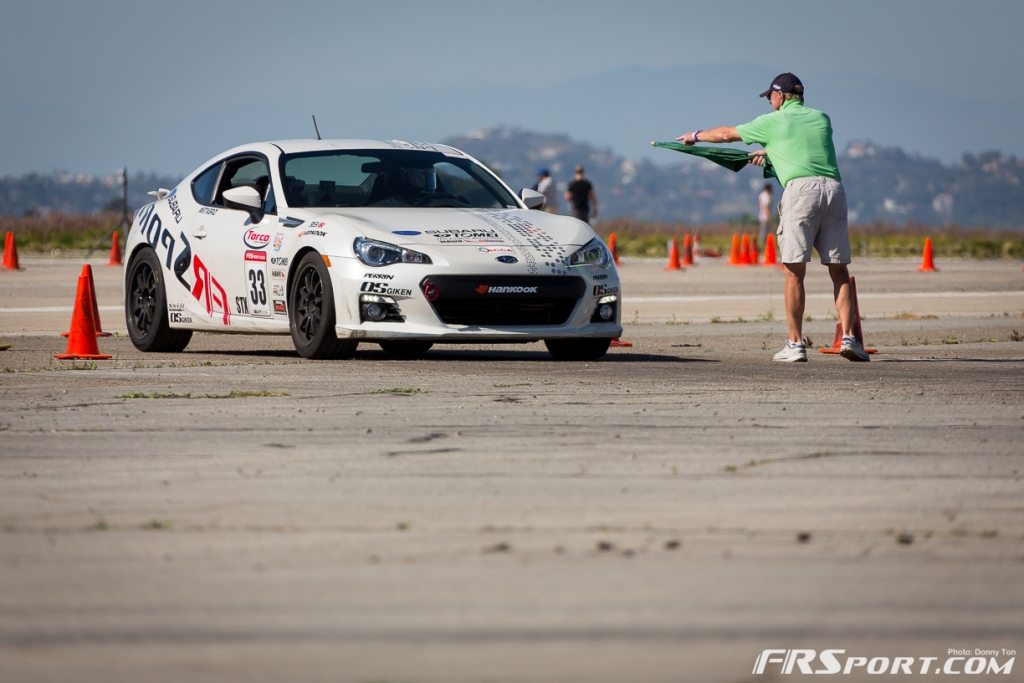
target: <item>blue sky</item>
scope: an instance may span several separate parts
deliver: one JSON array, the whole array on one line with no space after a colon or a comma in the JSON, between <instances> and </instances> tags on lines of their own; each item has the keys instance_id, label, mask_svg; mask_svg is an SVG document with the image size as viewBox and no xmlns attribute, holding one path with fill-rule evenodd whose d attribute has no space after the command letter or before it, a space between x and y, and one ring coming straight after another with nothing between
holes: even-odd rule
<instances>
[{"instance_id":1,"label":"blue sky","mask_svg":"<svg viewBox=\"0 0 1024 683\"><path fill-rule=\"evenodd\" d=\"M869 140L952 162L964 153L998 148L1024 157L1024 141L1008 134L1023 107L1024 3L1008 1L893 0L687 3L635 0L630 2L397 0L319 2L315 0L179 0L175 2L96 0L77 3L5 0L0 28L0 176L57 170L104 174L125 165L131 170L183 174L223 149L252 140L311 136L310 114L315 112L325 136L436 140L478 128L500 125L567 134L631 158L649 154L648 140L667 139L692 128L743 122L767 110L756 96L778 71L795 71L808 85L808 103L831 113L839 142Z\"/></svg>"}]
</instances>

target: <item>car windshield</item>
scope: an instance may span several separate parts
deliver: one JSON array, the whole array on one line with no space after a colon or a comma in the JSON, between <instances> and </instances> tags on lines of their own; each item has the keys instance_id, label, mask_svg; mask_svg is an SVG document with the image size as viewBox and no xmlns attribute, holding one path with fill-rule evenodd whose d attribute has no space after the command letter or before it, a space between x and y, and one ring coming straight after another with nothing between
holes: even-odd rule
<instances>
[{"instance_id":1,"label":"car windshield","mask_svg":"<svg viewBox=\"0 0 1024 683\"><path fill-rule=\"evenodd\" d=\"M467 158L447 155L433 150L347 150L283 155L281 159L281 172L287 204L292 207L438 207L461 208L514 208L518 206L514 197L482 167Z\"/></svg>"}]
</instances>

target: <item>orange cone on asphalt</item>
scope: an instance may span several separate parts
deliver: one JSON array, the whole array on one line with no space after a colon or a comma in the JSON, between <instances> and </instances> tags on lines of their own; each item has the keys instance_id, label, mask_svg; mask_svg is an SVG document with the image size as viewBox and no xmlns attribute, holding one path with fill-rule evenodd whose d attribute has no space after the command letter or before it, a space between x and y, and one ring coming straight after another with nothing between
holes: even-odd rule
<instances>
[{"instance_id":1,"label":"orange cone on asphalt","mask_svg":"<svg viewBox=\"0 0 1024 683\"><path fill-rule=\"evenodd\" d=\"M612 347L631 347L634 345L630 342L621 340L620 338L612 338L610 345Z\"/></svg>"},{"instance_id":2,"label":"orange cone on asphalt","mask_svg":"<svg viewBox=\"0 0 1024 683\"><path fill-rule=\"evenodd\" d=\"M110 266L119 266L123 265L119 244L119 231L115 230L112 235L112 245L109 258L107 265Z\"/></svg>"},{"instance_id":3,"label":"orange cone on asphalt","mask_svg":"<svg viewBox=\"0 0 1024 683\"><path fill-rule=\"evenodd\" d=\"M769 233L766 238L764 256L762 265L769 266L777 265L777 260L775 238L773 234Z\"/></svg>"},{"instance_id":4,"label":"orange cone on asphalt","mask_svg":"<svg viewBox=\"0 0 1024 683\"><path fill-rule=\"evenodd\" d=\"M739 256L739 265L749 265L751 253L750 248L750 239L748 234L742 234Z\"/></svg>"},{"instance_id":5,"label":"orange cone on asphalt","mask_svg":"<svg viewBox=\"0 0 1024 683\"><path fill-rule=\"evenodd\" d=\"M680 260L677 241L674 237L670 242L668 265L665 266L664 270L681 270Z\"/></svg>"},{"instance_id":6,"label":"orange cone on asphalt","mask_svg":"<svg viewBox=\"0 0 1024 683\"><path fill-rule=\"evenodd\" d=\"M8 230L6 233L2 267L7 270L19 270L20 268L14 233Z\"/></svg>"},{"instance_id":7,"label":"orange cone on asphalt","mask_svg":"<svg viewBox=\"0 0 1024 683\"><path fill-rule=\"evenodd\" d=\"M96 337L108 337L113 335L111 333L103 331L101 325L97 299L95 292L95 286L92 274L92 270L90 264L84 264L80 276L80 280L85 279L87 288L87 299L90 303L95 331ZM62 336L69 337L71 333L70 329L69 331L62 333Z\"/></svg>"},{"instance_id":8,"label":"orange cone on asphalt","mask_svg":"<svg viewBox=\"0 0 1024 683\"><path fill-rule=\"evenodd\" d=\"M78 279L75 304L72 316L70 330L68 334L68 345L66 354L55 354L54 358L66 360L89 359L93 360L110 359L111 355L99 353L97 341L97 330L94 318L94 303L91 285L91 268L87 273L88 263Z\"/></svg>"},{"instance_id":9,"label":"orange cone on asphalt","mask_svg":"<svg viewBox=\"0 0 1024 683\"><path fill-rule=\"evenodd\" d=\"M732 238L728 265L742 265L740 249L740 239L738 234L733 234Z\"/></svg>"},{"instance_id":10,"label":"orange cone on asphalt","mask_svg":"<svg viewBox=\"0 0 1024 683\"><path fill-rule=\"evenodd\" d=\"M922 263L918 270L921 272L937 272L938 270L935 266L933 258L933 248L931 238L926 238L924 245Z\"/></svg>"},{"instance_id":11,"label":"orange cone on asphalt","mask_svg":"<svg viewBox=\"0 0 1024 683\"><path fill-rule=\"evenodd\" d=\"M862 346L867 354L876 354L878 349L865 347L859 311L855 278L851 275L850 280L851 296L853 308L853 335ZM841 347L841 343L843 334L841 322L836 325L833 346L819 349L819 353L834 354L839 354Z\"/></svg>"},{"instance_id":12,"label":"orange cone on asphalt","mask_svg":"<svg viewBox=\"0 0 1024 683\"><path fill-rule=\"evenodd\" d=\"M757 265L759 258L757 247L756 237L751 236L749 241L750 247L748 255L748 263L751 265Z\"/></svg>"},{"instance_id":13,"label":"orange cone on asphalt","mask_svg":"<svg viewBox=\"0 0 1024 683\"><path fill-rule=\"evenodd\" d=\"M686 233L684 237L683 248L681 259L681 266L692 266L694 263L693 242L690 233Z\"/></svg>"}]
</instances>

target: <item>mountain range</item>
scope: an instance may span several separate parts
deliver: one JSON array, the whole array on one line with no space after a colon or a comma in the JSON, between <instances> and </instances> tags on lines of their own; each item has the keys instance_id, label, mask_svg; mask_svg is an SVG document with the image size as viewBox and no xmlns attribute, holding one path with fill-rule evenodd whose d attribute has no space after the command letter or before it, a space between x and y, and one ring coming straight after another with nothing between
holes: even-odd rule
<instances>
[{"instance_id":1,"label":"mountain range","mask_svg":"<svg viewBox=\"0 0 1024 683\"><path fill-rule=\"evenodd\" d=\"M563 189L577 164L584 165L599 198L600 218L626 217L638 220L701 224L750 218L756 211L756 196L764 182L760 169L751 166L735 174L704 160L666 150L630 160L606 147L598 147L560 133L546 133L501 126L456 135L443 141L469 153L497 172L515 191L535 185L539 168L548 168ZM1024 229L1024 160L995 151L963 155L959 162L948 163L865 141L852 141L839 151L839 164L848 193L851 221L861 223L881 222ZM122 190L119 177L61 173L43 174L0 177L0 216L51 212L94 213L104 209L119 210ZM129 207L137 208L150 200L144 193L158 187L172 187L181 179L154 173L129 173Z\"/></svg>"}]
</instances>

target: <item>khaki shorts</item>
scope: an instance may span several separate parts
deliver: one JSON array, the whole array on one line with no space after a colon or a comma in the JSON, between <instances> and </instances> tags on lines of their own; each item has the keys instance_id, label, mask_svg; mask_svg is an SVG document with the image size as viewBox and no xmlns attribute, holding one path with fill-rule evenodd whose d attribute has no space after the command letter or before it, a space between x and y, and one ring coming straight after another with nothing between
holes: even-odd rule
<instances>
[{"instance_id":1,"label":"khaki shorts","mask_svg":"<svg viewBox=\"0 0 1024 683\"><path fill-rule=\"evenodd\" d=\"M777 237L782 263L805 263L811 261L811 248L817 250L822 264L848 264L851 260L851 254L847 215L847 202L844 188L839 181L825 177L805 177L794 179L788 182L778 206L780 216Z\"/></svg>"}]
</instances>

